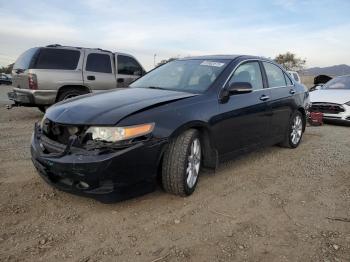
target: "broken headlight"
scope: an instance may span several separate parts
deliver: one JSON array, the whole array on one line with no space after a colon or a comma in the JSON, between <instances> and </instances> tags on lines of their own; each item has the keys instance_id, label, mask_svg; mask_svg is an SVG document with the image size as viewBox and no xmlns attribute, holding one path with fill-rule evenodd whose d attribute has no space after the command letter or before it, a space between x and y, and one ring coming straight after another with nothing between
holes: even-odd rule
<instances>
[{"instance_id":1,"label":"broken headlight","mask_svg":"<svg viewBox=\"0 0 350 262\"><path fill-rule=\"evenodd\" d=\"M154 123L147 123L149 124L145 124L123 127L90 127L86 132L87 134L90 133L93 140L97 140L111 142L116 142L130 139L146 135L152 132L154 128Z\"/></svg>"}]
</instances>

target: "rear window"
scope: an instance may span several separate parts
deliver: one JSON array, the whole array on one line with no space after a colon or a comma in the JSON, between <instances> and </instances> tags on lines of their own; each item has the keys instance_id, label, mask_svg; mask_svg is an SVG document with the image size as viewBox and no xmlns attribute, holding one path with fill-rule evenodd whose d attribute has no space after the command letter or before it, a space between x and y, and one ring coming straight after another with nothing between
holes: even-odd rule
<instances>
[{"instance_id":1,"label":"rear window","mask_svg":"<svg viewBox=\"0 0 350 262\"><path fill-rule=\"evenodd\" d=\"M32 59L35 53L37 52L38 48L32 48L30 49L29 49L19 56L14 65L13 69L29 69L32 61Z\"/></svg>"},{"instance_id":2,"label":"rear window","mask_svg":"<svg viewBox=\"0 0 350 262\"><path fill-rule=\"evenodd\" d=\"M293 74L294 78L298 83L299 81L299 79L298 74L294 73Z\"/></svg>"},{"instance_id":3,"label":"rear window","mask_svg":"<svg viewBox=\"0 0 350 262\"><path fill-rule=\"evenodd\" d=\"M104 54L102 54L92 53L88 55L86 65L86 71L98 72L103 73L112 73L112 71L110 55Z\"/></svg>"},{"instance_id":4,"label":"rear window","mask_svg":"<svg viewBox=\"0 0 350 262\"><path fill-rule=\"evenodd\" d=\"M70 70L74 70L78 67L77 66L80 56L80 51L76 50L59 49L43 48L42 48L39 53L34 66L33 68L38 69L53 69Z\"/></svg>"},{"instance_id":5,"label":"rear window","mask_svg":"<svg viewBox=\"0 0 350 262\"><path fill-rule=\"evenodd\" d=\"M286 82L283 71L278 67L275 65L271 63L265 62L263 62L268 80L269 86L270 88L275 87L279 87L286 86Z\"/></svg>"}]
</instances>

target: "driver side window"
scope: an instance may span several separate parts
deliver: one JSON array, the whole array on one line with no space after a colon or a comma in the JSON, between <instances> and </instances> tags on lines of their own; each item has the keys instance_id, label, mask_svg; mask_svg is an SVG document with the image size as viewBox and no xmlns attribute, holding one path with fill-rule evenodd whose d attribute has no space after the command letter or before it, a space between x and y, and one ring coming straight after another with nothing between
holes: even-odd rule
<instances>
[{"instance_id":1,"label":"driver side window","mask_svg":"<svg viewBox=\"0 0 350 262\"><path fill-rule=\"evenodd\" d=\"M241 65L237 68L229 82L229 86L231 83L238 82L247 82L251 84L253 88L253 90L256 90L263 89L263 85L262 76L259 64L258 62L248 62Z\"/></svg>"}]
</instances>

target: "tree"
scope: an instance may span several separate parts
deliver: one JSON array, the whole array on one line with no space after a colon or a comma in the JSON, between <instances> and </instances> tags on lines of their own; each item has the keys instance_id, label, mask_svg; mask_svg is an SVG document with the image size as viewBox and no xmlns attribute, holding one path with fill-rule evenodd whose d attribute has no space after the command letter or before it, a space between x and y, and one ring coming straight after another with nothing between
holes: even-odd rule
<instances>
[{"instance_id":1,"label":"tree","mask_svg":"<svg viewBox=\"0 0 350 262\"><path fill-rule=\"evenodd\" d=\"M286 54L280 54L273 60L284 67L285 69L293 71L298 71L304 68L305 64L306 64L306 60L297 57L296 54L289 52L284 53Z\"/></svg>"},{"instance_id":2,"label":"tree","mask_svg":"<svg viewBox=\"0 0 350 262\"><path fill-rule=\"evenodd\" d=\"M156 67L158 67L162 65L177 59L178 58L170 57L172 58L162 60L158 63L157 63Z\"/></svg>"},{"instance_id":3,"label":"tree","mask_svg":"<svg viewBox=\"0 0 350 262\"><path fill-rule=\"evenodd\" d=\"M12 69L14 65L14 63L11 64L5 67L3 65L0 69L0 73L11 74Z\"/></svg>"}]
</instances>

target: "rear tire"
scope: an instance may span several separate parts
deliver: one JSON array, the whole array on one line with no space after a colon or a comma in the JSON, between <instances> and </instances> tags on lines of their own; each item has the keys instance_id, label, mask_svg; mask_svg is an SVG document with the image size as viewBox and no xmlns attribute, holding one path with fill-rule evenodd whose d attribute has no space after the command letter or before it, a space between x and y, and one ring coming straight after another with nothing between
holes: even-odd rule
<instances>
[{"instance_id":1,"label":"rear tire","mask_svg":"<svg viewBox=\"0 0 350 262\"><path fill-rule=\"evenodd\" d=\"M303 121L303 116L300 111L296 111L292 116L290 119L287 130L285 135L285 139L280 144L280 146L290 148L296 148L300 144L302 137L304 129L305 121Z\"/></svg>"},{"instance_id":2,"label":"rear tire","mask_svg":"<svg viewBox=\"0 0 350 262\"><path fill-rule=\"evenodd\" d=\"M49 106L38 106L38 109L43 113L45 113L48 107Z\"/></svg>"},{"instance_id":3,"label":"rear tire","mask_svg":"<svg viewBox=\"0 0 350 262\"><path fill-rule=\"evenodd\" d=\"M169 146L164 155L162 166L162 183L165 191L176 195L185 196L191 195L194 191L197 184L201 165L202 153L200 140L198 131L194 129L190 129L181 134L170 142Z\"/></svg>"},{"instance_id":4,"label":"rear tire","mask_svg":"<svg viewBox=\"0 0 350 262\"><path fill-rule=\"evenodd\" d=\"M58 102L77 96L87 94L88 92L82 90L76 89L69 89L61 91L57 98L57 102Z\"/></svg>"}]
</instances>

